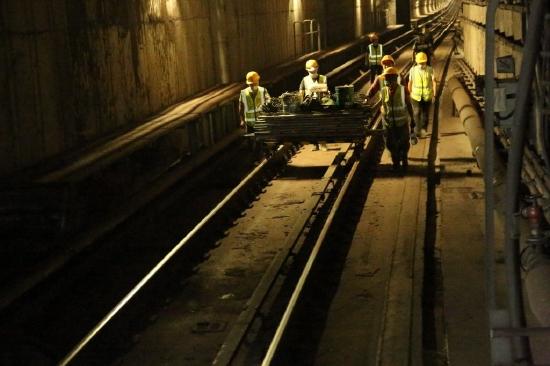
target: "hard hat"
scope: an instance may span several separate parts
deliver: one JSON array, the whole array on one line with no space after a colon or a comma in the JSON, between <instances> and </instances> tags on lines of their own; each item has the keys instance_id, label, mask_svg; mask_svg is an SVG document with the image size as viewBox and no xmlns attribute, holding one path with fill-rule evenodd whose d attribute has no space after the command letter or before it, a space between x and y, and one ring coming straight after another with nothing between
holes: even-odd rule
<instances>
[{"instance_id":1,"label":"hard hat","mask_svg":"<svg viewBox=\"0 0 550 366\"><path fill-rule=\"evenodd\" d=\"M384 55L382 59L381 60L381 64L384 65L391 63L392 65L396 63L395 62L394 58L390 55Z\"/></svg>"},{"instance_id":2,"label":"hard hat","mask_svg":"<svg viewBox=\"0 0 550 366\"><path fill-rule=\"evenodd\" d=\"M316 68L317 70L319 66L317 61L313 59L311 59L307 61L305 65L305 69L308 71L314 71Z\"/></svg>"},{"instance_id":3,"label":"hard hat","mask_svg":"<svg viewBox=\"0 0 550 366\"><path fill-rule=\"evenodd\" d=\"M379 38L378 34L375 32L373 32L369 34L369 39L374 40L378 40Z\"/></svg>"},{"instance_id":4,"label":"hard hat","mask_svg":"<svg viewBox=\"0 0 550 366\"><path fill-rule=\"evenodd\" d=\"M420 52L416 54L415 59L416 63L426 63L428 60L426 53L422 52Z\"/></svg>"},{"instance_id":5,"label":"hard hat","mask_svg":"<svg viewBox=\"0 0 550 366\"><path fill-rule=\"evenodd\" d=\"M398 70L394 67L389 67L385 69L383 73L384 76L389 75L398 75Z\"/></svg>"},{"instance_id":6,"label":"hard hat","mask_svg":"<svg viewBox=\"0 0 550 366\"><path fill-rule=\"evenodd\" d=\"M250 84L254 84L259 83L260 77L260 76L257 72L253 71L251 71L246 74L246 83L250 85Z\"/></svg>"}]
</instances>

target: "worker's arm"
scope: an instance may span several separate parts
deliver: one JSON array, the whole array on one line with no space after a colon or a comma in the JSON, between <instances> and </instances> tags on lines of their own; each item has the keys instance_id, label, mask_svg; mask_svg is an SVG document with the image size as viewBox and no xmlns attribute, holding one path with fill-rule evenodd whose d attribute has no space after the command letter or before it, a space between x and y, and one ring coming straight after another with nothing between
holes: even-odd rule
<instances>
[{"instance_id":1,"label":"worker's arm","mask_svg":"<svg viewBox=\"0 0 550 366\"><path fill-rule=\"evenodd\" d=\"M379 91L380 87L380 82L379 80L380 76L377 76L374 82L369 88L366 94L366 97L370 99L371 98Z\"/></svg>"},{"instance_id":2,"label":"worker's arm","mask_svg":"<svg viewBox=\"0 0 550 366\"><path fill-rule=\"evenodd\" d=\"M305 87L304 78L302 78L299 88L299 93L302 100L303 100L303 99L305 95Z\"/></svg>"},{"instance_id":3,"label":"worker's arm","mask_svg":"<svg viewBox=\"0 0 550 366\"><path fill-rule=\"evenodd\" d=\"M434 75L432 73L432 87L433 93L432 102L435 102L436 93L437 89L437 85L436 80Z\"/></svg>"},{"instance_id":4,"label":"worker's arm","mask_svg":"<svg viewBox=\"0 0 550 366\"><path fill-rule=\"evenodd\" d=\"M238 110L240 121L240 126L243 127L244 127L245 123L244 112L244 104L242 91L239 98L238 106Z\"/></svg>"},{"instance_id":5,"label":"worker's arm","mask_svg":"<svg viewBox=\"0 0 550 366\"><path fill-rule=\"evenodd\" d=\"M410 127L409 125L410 131L409 130L410 138L410 143L415 146L418 142L418 138L416 135L415 130L416 124L414 118L414 114L412 106L410 99L410 95L405 89L405 97L406 105L408 112L410 116Z\"/></svg>"},{"instance_id":6,"label":"worker's arm","mask_svg":"<svg viewBox=\"0 0 550 366\"><path fill-rule=\"evenodd\" d=\"M240 122L240 126L243 127L245 126L244 111L244 106L242 102L239 102L239 112Z\"/></svg>"},{"instance_id":7,"label":"worker's arm","mask_svg":"<svg viewBox=\"0 0 550 366\"><path fill-rule=\"evenodd\" d=\"M405 91L405 99L407 110L410 116L411 120L411 132L415 126L414 113L411 102L410 93L407 91Z\"/></svg>"},{"instance_id":8,"label":"worker's arm","mask_svg":"<svg viewBox=\"0 0 550 366\"><path fill-rule=\"evenodd\" d=\"M408 82L407 87L408 92L411 93L412 91L412 80L410 72L409 74L409 78Z\"/></svg>"}]
</instances>

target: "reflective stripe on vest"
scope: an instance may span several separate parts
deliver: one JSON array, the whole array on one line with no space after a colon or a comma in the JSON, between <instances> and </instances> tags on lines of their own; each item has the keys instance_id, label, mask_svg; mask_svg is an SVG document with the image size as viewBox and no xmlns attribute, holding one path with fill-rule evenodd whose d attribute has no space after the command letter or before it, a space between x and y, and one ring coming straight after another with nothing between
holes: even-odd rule
<instances>
[{"instance_id":1,"label":"reflective stripe on vest","mask_svg":"<svg viewBox=\"0 0 550 366\"><path fill-rule=\"evenodd\" d=\"M248 124L253 125L258 118L258 114L261 110L260 107L264 104L265 100L265 88L259 86L257 93L253 96L251 88L247 88L241 91L241 99L244 105L244 116L245 120Z\"/></svg>"},{"instance_id":2,"label":"reflective stripe on vest","mask_svg":"<svg viewBox=\"0 0 550 366\"><path fill-rule=\"evenodd\" d=\"M397 127L402 126L408 121L408 115L407 108L405 100L405 91L403 85L399 85L395 91L394 96L390 95L390 91L389 87L384 87L382 90L382 112L384 116L384 124L387 126L393 126Z\"/></svg>"},{"instance_id":3,"label":"reflective stripe on vest","mask_svg":"<svg viewBox=\"0 0 550 366\"><path fill-rule=\"evenodd\" d=\"M383 55L383 48L382 44L378 44L376 48L373 44L369 44L368 49L369 49L368 56L369 65L379 65L382 57Z\"/></svg>"},{"instance_id":4,"label":"reflective stripe on vest","mask_svg":"<svg viewBox=\"0 0 550 366\"><path fill-rule=\"evenodd\" d=\"M426 67L426 70L422 70L419 65L412 68L412 85L411 98L417 101L431 101L433 94L433 82L432 84L433 69L429 66Z\"/></svg>"},{"instance_id":5,"label":"reflective stripe on vest","mask_svg":"<svg viewBox=\"0 0 550 366\"><path fill-rule=\"evenodd\" d=\"M319 84L325 84L327 83L327 79L325 75L319 75L317 80L314 81L311 76L312 75L308 75L303 78L303 80L305 95L310 95L311 93L311 89L314 85Z\"/></svg>"}]
</instances>

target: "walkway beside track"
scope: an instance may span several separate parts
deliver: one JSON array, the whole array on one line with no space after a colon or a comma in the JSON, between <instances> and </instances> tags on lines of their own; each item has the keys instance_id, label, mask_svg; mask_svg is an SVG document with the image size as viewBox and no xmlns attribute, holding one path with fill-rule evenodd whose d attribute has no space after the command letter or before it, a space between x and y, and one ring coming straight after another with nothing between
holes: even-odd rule
<instances>
[{"instance_id":1,"label":"walkway beside track","mask_svg":"<svg viewBox=\"0 0 550 366\"><path fill-rule=\"evenodd\" d=\"M472 156L470 144L458 118L452 116L452 100L444 89L439 104L439 123L434 136L434 125L430 123L427 137L411 148L408 172L403 178L392 172L390 154L385 151L362 213L339 284L339 289L333 300L315 364L376 365L400 365L445 364L447 356L449 364L462 365L489 365L488 325L485 309L483 263L483 219L484 215L483 178ZM439 89L446 56L451 51L452 43L448 37L437 50L435 66ZM437 155L435 161L436 185L430 184L428 162L431 139L437 139ZM396 62L401 68L412 56L405 51ZM453 73L452 63L448 74Z\"/></svg>"}]
</instances>

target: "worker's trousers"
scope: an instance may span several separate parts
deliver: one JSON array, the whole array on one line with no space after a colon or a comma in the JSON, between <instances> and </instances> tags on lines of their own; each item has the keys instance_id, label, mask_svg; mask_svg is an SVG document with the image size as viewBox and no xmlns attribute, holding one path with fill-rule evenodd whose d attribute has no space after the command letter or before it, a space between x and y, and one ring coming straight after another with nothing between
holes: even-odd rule
<instances>
[{"instance_id":1,"label":"worker's trousers","mask_svg":"<svg viewBox=\"0 0 550 366\"><path fill-rule=\"evenodd\" d=\"M252 154L253 160L260 161L264 159L265 153L266 148L264 143L256 141L256 138L252 134L254 134L255 130L254 126L247 123L245 131L246 135L251 135L253 136L247 136L248 146Z\"/></svg>"},{"instance_id":2,"label":"worker's trousers","mask_svg":"<svg viewBox=\"0 0 550 366\"><path fill-rule=\"evenodd\" d=\"M409 134L409 127L408 123L401 126L386 126L384 137L386 147L390 152L393 164L399 164L399 162L403 162L406 164L408 157L408 152L410 147Z\"/></svg>"},{"instance_id":3,"label":"worker's trousers","mask_svg":"<svg viewBox=\"0 0 550 366\"><path fill-rule=\"evenodd\" d=\"M416 124L414 131L418 135L421 129L427 130L429 122L429 117L431 104L431 101L417 101L411 98L411 102L413 109L414 116L414 120Z\"/></svg>"}]
</instances>

